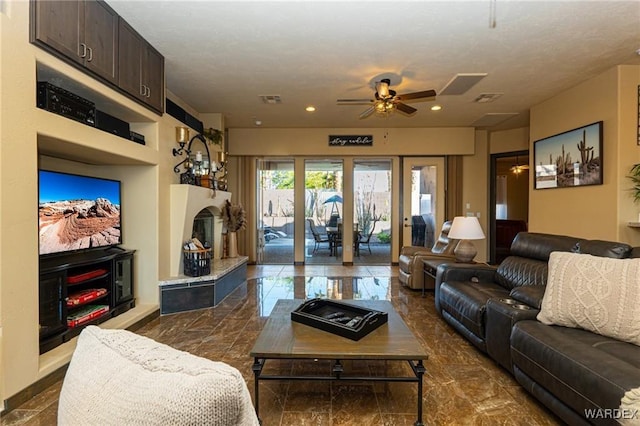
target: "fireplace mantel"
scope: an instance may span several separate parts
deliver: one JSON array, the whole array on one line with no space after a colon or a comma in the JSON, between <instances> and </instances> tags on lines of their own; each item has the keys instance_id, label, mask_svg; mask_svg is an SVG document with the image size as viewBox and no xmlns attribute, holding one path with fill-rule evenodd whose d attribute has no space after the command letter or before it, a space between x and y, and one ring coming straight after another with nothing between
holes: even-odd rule
<instances>
[{"instance_id":1,"label":"fireplace mantel","mask_svg":"<svg viewBox=\"0 0 640 426\"><path fill-rule=\"evenodd\" d=\"M220 259L223 247L222 236L222 221L219 215L226 200L231 200L231 193L187 184L172 184L170 188L170 201L171 205L170 222L171 261L170 272L171 277L177 277L182 275L182 253L183 243L191 238L194 218L202 209L210 209L215 219L213 246L213 259Z\"/></svg>"}]
</instances>

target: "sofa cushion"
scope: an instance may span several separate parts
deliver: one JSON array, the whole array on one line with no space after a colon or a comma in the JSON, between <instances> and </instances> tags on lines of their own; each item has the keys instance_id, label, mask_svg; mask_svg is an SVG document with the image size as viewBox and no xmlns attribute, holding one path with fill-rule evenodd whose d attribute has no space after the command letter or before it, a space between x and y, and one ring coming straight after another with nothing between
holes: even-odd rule
<instances>
[{"instance_id":1,"label":"sofa cushion","mask_svg":"<svg viewBox=\"0 0 640 426\"><path fill-rule=\"evenodd\" d=\"M576 244L582 240L574 237L540 233L520 232L514 239L510 251L512 256L516 256L544 261L547 262L551 253L555 251L562 251L571 252L576 250Z\"/></svg>"},{"instance_id":2,"label":"sofa cushion","mask_svg":"<svg viewBox=\"0 0 640 426\"><path fill-rule=\"evenodd\" d=\"M595 240L581 240L576 246L575 252L585 254L590 254L596 256L622 259L629 257L632 251L632 247L629 245L624 243Z\"/></svg>"},{"instance_id":3,"label":"sofa cushion","mask_svg":"<svg viewBox=\"0 0 640 426\"><path fill-rule=\"evenodd\" d=\"M124 330L105 330L90 325L82 331L64 379L59 399L58 424L63 425L93 424L98 425L194 425L198 424L217 425L240 425L247 426L259 424L252 405L250 395L242 376L236 369L226 364L198 357Z\"/></svg>"},{"instance_id":4,"label":"sofa cushion","mask_svg":"<svg viewBox=\"0 0 640 426\"><path fill-rule=\"evenodd\" d=\"M620 404L621 399L627 390L640 386L640 347L583 330L556 326L548 326L534 320L516 322L511 335L511 352L513 365L578 413L584 415L586 409L603 408L616 409Z\"/></svg>"},{"instance_id":5,"label":"sofa cushion","mask_svg":"<svg viewBox=\"0 0 640 426\"><path fill-rule=\"evenodd\" d=\"M496 279L499 284L505 288L510 290L516 287L528 285L542 285L546 284L547 276L547 262L535 259L524 258L517 256L509 256L499 266L496 272Z\"/></svg>"},{"instance_id":6,"label":"sofa cushion","mask_svg":"<svg viewBox=\"0 0 640 426\"><path fill-rule=\"evenodd\" d=\"M541 310L537 319L543 323L582 328L603 335L640 345L640 259L616 259L573 253L553 252L550 257L547 287L542 302Z\"/></svg>"},{"instance_id":7,"label":"sofa cushion","mask_svg":"<svg viewBox=\"0 0 640 426\"><path fill-rule=\"evenodd\" d=\"M440 304L443 312L447 312L452 317L474 334L482 339L485 337L485 318L486 304L489 299L497 297L508 297L508 291L500 286L493 283L478 283L453 281L442 283L439 290Z\"/></svg>"}]
</instances>

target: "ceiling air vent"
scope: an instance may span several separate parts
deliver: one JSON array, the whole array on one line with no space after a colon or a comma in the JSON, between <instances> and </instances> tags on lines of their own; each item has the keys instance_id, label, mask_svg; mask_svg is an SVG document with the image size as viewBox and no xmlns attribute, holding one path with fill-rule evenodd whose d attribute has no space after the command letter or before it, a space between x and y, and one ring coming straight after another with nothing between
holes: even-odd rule
<instances>
[{"instance_id":1,"label":"ceiling air vent","mask_svg":"<svg viewBox=\"0 0 640 426\"><path fill-rule=\"evenodd\" d=\"M472 87L485 77L487 76L487 73L459 73L450 80L445 86L437 95L460 95L465 93Z\"/></svg>"},{"instance_id":2,"label":"ceiling air vent","mask_svg":"<svg viewBox=\"0 0 640 426\"><path fill-rule=\"evenodd\" d=\"M282 103L280 95L260 95L260 97L265 104L280 104Z\"/></svg>"},{"instance_id":3,"label":"ceiling air vent","mask_svg":"<svg viewBox=\"0 0 640 426\"><path fill-rule=\"evenodd\" d=\"M485 103L492 102L497 99L503 95L503 93L483 93L476 97L473 102L480 103Z\"/></svg>"}]
</instances>

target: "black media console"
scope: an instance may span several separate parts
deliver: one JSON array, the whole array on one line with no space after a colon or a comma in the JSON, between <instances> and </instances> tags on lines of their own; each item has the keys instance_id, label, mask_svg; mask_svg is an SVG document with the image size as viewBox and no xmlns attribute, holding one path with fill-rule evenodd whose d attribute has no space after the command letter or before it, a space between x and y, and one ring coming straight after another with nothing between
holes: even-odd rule
<instances>
[{"instance_id":1,"label":"black media console","mask_svg":"<svg viewBox=\"0 0 640 426\"><path fill-rule=\"evenodd\" d=\"M40 259L39 298L39 320L40 354L44 353L77 336L84 327L91 324L99 324L134 307L135 303L133 288L133 257L135 250L127 250L114 247L103 249L44 258Z\"/></svg>"}]
</instances>

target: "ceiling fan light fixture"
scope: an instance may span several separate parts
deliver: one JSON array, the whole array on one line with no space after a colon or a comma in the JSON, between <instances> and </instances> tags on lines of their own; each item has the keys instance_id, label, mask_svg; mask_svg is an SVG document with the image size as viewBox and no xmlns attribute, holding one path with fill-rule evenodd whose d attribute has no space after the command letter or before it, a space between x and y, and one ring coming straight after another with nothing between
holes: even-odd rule
<instances>
[{"instance_id":1,"label":"ceiling fan light fixture","mask_svg":"<svg viewBox=\"0 0 640 426\"><path fill-rule=\"evenodd\" d=\"M376 83L376 91L380 99L385 99L389 97L390 97L390 93L389 89L390 81L389 79L382 79L381 81Z\"/></svg>"}]
</instances>

